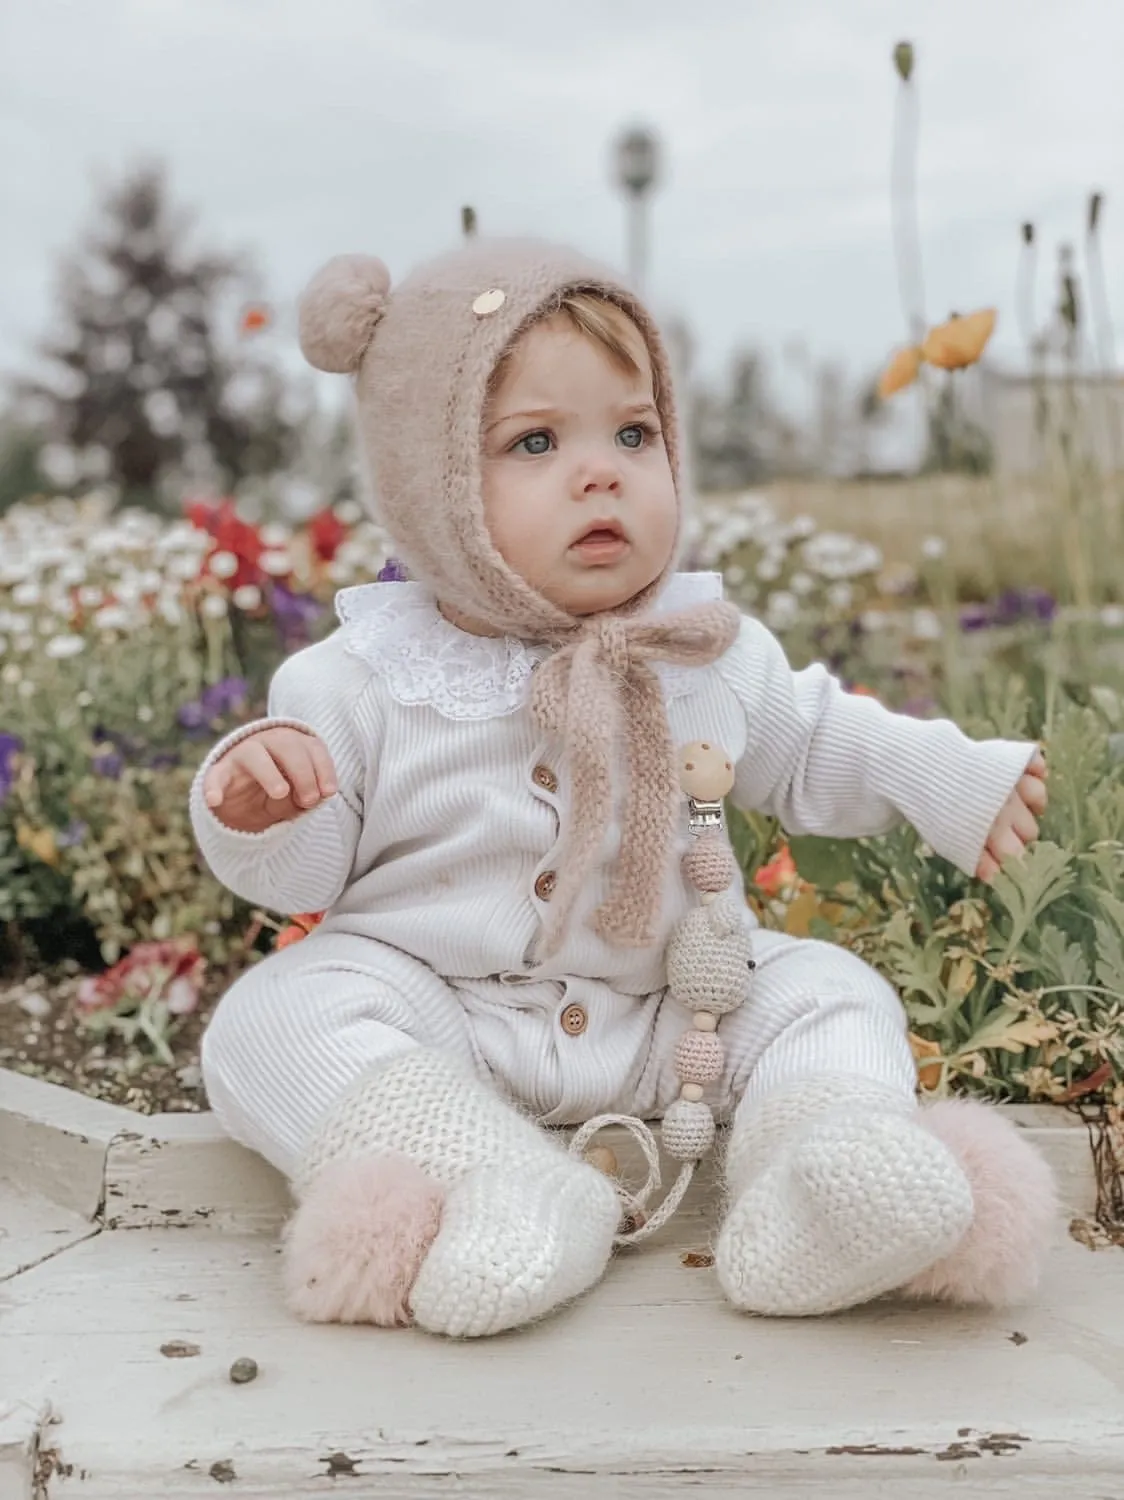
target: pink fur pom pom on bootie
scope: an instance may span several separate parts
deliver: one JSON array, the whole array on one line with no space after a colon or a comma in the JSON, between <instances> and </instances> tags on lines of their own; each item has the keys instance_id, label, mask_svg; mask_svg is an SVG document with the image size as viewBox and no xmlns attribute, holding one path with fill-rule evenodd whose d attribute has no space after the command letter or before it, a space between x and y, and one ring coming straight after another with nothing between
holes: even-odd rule
<instances>
[{"instance_id":1,"label":"pink fur pom pom on bootie","mask_svg":"<svg viewBox=\"0 0 1124 1500\"><path fill-rule=\"evenodd\" d=\"M444 1189L407 1158L394 1152L379 1156L331 1162L315 1177L285 1233L284 1282L288 1305L299 1316L309 1322L369 1323L385 1327L405 1326L411 1322L408 1297L422 1263L440 1228Z\"/></svg>"},{"instance_id":2,"label":"pink fur pom pom on bootie","mask_svg":"<svg viewBox=\"0 0 1124 1500\"><path fill-rule=\"evenodd\" d=\"M923 1109L919 1120L954 1156L971 1185L974 1212L970 1227L953 1250L901 1288L905 1296L969 1304L1004 1306L1022 1301L1035 1290L1058 1229L1059 1205L1053 1173L1041 1154L996 1107L965 1099L949 1099Z\"/></svg>"}]
</instances>

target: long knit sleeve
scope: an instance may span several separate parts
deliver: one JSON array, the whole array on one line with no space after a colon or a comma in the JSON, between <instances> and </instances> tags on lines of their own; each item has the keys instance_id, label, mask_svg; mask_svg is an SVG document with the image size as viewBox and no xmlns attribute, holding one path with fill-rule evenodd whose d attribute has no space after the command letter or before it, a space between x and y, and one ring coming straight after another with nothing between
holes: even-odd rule
<instances>
[{"instance_id":1,"label":"long knit sleeve","mask_svg":"<svg viewBox=\"0 0 1124 1500\"><path fill-rule=\"evenodd\" d=\"M223 884L248 901L285 914L331 908L350 879L361 829L365 791L370 765L377 762L377 745L369 722L373 713L370 667L343 650L338 634L289 658L276 672L270 687L267 717L244 726L217 744L200 769L191 789L190 806L195 835L208 866ZM228 828L205 803L202 783L208 769L237 742L265 728L287 726L310 730L323 740L334 762L339 792L312 810L260 833L243 833Z\"/></svg>"},{"instance_id":2,"label":"long knit sleeve","mask_svg":"<svg viewBox=\"0 0 1124 1500\"><path fill-rule=\"evenodd\" d=\"M718 665L719 672L744 707L747 723L747 747L737 766L733 798L739 806L775 815L788 833L851 837L880 834L905 819L935 851L967 873L974 873L993 822L1037 748L1028 742L970 740L951 721L924 721L890 712L870 697L848 694L821 665L793 672L778 641L758 622L746 619L737 642Z\"/></svg>"}]
</instances>

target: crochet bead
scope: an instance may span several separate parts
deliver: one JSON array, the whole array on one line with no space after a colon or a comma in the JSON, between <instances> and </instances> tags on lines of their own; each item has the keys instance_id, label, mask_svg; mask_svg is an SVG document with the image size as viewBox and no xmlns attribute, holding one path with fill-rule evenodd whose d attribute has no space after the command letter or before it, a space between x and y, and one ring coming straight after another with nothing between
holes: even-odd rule
<instances>
[{"instance_id":1,"label":"crochet bead","mask_svg":"<svg viewBox=\"0 0 1124 1500\"><path fill-rule=\"evenodd\" d=\"M731 849L722 836L717 834L708 834L694 840L682 859L681 868L684 880L696 890L706 893L720 892L729 888L735 878L736 866Z\"/></svg>"},{"instance_id":2,"label":"crochet bead","mask_svg":"<svg viewBox=\"0 0 1124 1500\"><path fill-rule=\"evenodd\" d=\"M717 1080L721 1075L724 1062L724 1049L722 1041L715 1033L695 1029L686 1032L680 1037L675 1050L674 1063L676 1074L684 1084L705 1084Z\"/></svg>"},{"instance_id":3,"label":"crochet bead","mask_svg":"<svg viewBox=\"0 0 1124 1500\"><path fill-rule=\"evenodd\" d=\"M703 801L718 801L725 797L733 787L735 774L732 762L721 748L712 742L696 741L681 747L678 754L679 783L683 791L687 796Z\"/></svg>"},{"instance_id":4,"label":"crochet bead","mask_svg":"<svg viewBox=\"0 0 1124 1500\"><path fill-rule=\"evenodd\" d=\"M719 1017L711 1012L700 1010L693 1014L693 1025L699 1032L714 1032L717 1028Z\"/></svg>"},{"instance_id":5,"label":"crochet bead","mask_svg":"<svg viewBox=\"0 0 1124 1500\"><path fill-rule=\"evenodd\" d=\"M752 938L744 903L728 892L718 897L712 905L693 908L677 925L667 949L667 976L669 987L677 1000L691 1010L702 1009L724 1014L739 1008L749 991Z\"/></svg>"},{"instance_id":6,"label":"crochet bead","mask_svg":"<svg viewBox=\"0 0 1124 1500\"><path fill-rule=\"evenodd\" d=\"M704 1091L703 1086L692 1083L686 1083L682 1085L680 1096L685 1100L692 1102L699 1102L703 1099Z\"/></svg>"},{"instance_id":7,"label":"crochet bead","mask_svg":"<svg viewBox=\"0 0 1124 1500\"><path fill-rule=\"evenodd\" d=\"M672 1158L683 1161L695 1161L706 1155L715 1141L716 1129L713 1114L706 1104L679 1098L670 1104L663 1121L661 1135L664 1148Z\"/></svg>"}]
</instances>

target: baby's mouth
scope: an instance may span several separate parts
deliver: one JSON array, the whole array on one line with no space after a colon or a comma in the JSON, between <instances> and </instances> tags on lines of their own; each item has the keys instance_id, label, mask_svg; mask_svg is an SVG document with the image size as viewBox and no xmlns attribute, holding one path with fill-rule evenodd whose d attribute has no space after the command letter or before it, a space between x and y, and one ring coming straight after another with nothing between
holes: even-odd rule
<instances>
[{"instance_id":1,"label":"baby's mouth","mask_svg":"<svg viewBox=\"0 0 1124 1500\"><path fill-rule=\"evenodd\" d=\"M615 521L598 521L588 528L571 546L584 553L615 552L627 546L628 540L622 527Z\"/></svg>"}]
</instances>

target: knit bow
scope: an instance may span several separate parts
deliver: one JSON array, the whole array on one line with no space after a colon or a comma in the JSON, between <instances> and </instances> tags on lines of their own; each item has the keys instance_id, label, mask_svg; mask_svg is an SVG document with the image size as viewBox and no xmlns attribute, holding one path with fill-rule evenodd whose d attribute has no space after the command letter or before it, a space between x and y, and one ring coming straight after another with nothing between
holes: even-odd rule
<instances>
[{"instance_id":1,"label":"knit bow","mask_svg":"<svg viewBox=\"0 0 1124 1500\"><path fill-rule=\"evenodd\" d=\"M594 912L590 925L606 940L625 947L645 947L656 940L668 856L679 800L673 748L661 684L652 664L659 661L683 667L707 666L729 649L739 630L740 614L733 605L717 602L664 616L630 619L614 616L592 620L542 664L537 672L532 697L533 714L544 731L562 737L571 769L570 818L563 836L549 919L537 950L541 959L558 952L576 899L592 873L614 815L613 774L617 731L622 730L628 779L619 850L607 900Z\"/></svg>"}]
</instances>

